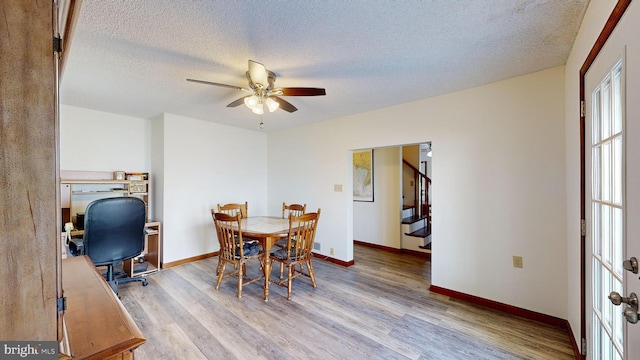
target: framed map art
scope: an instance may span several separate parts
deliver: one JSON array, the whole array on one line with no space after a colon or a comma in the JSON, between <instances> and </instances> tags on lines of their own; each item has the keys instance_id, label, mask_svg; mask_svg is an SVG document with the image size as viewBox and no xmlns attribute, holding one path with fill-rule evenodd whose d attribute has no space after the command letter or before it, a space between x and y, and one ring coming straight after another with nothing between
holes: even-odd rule
<instances>
[{"instance_id":1,"label":"framed map art","mask_svg":"<svg viewBox=\"0 0 640 360\"><path fill-rule=\"evenodd\" d=\"M374 198L373 149L369 149L367 150L353 151L353 200L358 201L373 202Z\"/></svg>"}]
</instances>

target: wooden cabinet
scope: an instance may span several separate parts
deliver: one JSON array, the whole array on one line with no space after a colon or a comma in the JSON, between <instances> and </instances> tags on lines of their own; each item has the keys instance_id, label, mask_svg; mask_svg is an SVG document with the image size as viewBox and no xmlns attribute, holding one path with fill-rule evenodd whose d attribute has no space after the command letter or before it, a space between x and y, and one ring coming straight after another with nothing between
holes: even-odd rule
<instances>
[{"instance_id":1,"label":"wooden cabinet","mask_svg":"<svg viewBox=\"0 0 640 360\"><path fill-rule=\"evenodd\" d=\"M129 277L142 276L157 271L161 268L161 263L162 259L161 252L162 247L161 234L161 222L149 222L145 224L145 248L140 256L130 260L124 261L123 265L123 269Z\"/></svg>"}]
</instances>

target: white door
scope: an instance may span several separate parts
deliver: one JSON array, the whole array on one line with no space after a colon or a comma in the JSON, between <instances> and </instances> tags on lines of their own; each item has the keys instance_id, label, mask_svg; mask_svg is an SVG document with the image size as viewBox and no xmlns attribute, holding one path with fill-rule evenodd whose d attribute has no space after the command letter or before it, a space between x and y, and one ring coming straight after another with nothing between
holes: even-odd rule
<instances>
[{"instance_id":1,"label":"white door","mask_svg":"<svg viewBox=\"0 0 640 360\"><path fill-rule=\"evenodd\" d=\"M630 320L637 319L637 305L622 304L615 306L609 298L611 292L615 291L624 297L629 297L631 293L640 294L640 275L624 269L623 262L633 257L640 259L640 50L637 28L633 26L640 18L638 5L632 3L587 73L585 78L586 122L585 152L586 156L586 210L588 227L586 245L586 299L587 359L640 359L640 324L631 324L623 315L623 310L628 309ZM622 301L633 302L623 297Z\"/></svg>"}]
</instances>

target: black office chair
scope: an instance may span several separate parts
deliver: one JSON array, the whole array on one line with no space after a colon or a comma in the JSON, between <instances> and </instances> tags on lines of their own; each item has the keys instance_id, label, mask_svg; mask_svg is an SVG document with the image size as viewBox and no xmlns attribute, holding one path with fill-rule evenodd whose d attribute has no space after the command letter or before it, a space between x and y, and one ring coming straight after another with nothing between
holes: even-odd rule
<instances>
[{"instance_id":1,"label":"black office chair","mask_svg":"<svg viewBox=\"0 0 640 360\"><path fill-rule=\"evenodd\" d=\"M115 278L114 267L141 254L144 248L145 238L144 228L146 220L146 206L143 200L135 197L116 197L96 200L88 205L85 212L84 227L84 235L80 243L74 239L70 239L78 250L75 255L87 255L96 266L107 266L105 277L114 292L118 294L117 285L140 280L144 286L148 285L147 279L143 277L135 277Z\"/></svg>"}]
</instances>

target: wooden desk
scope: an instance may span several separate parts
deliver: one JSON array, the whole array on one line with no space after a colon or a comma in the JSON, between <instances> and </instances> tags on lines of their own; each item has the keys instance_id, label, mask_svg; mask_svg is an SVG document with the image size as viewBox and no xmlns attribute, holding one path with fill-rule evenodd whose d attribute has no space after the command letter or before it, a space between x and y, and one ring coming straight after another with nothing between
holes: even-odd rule
<instances>
[{"instance_id":1,"label":"wooden desk","mask_svg":"<svg viewBox=\"0 0 640 360\"><path fill-rule=\"evenodd\" d=\"M161 270L162 260L162 255L161 222L150 220L145 223L145 244L142 253L134 259L125 260L123 264L123 269L129 277L141 276ZM139 271L135 271L134 260L142 257L146 263L146 270ZM82 238L84 234L84 230L78 230L76 229L71 231L71 236ZM66 252L66 244L62 247Z\"/></svg>"},{"instance_id":2,"label":"wooden desk","mask_svg":"<svg viewBox=\"0 0 640 360\"><path fill-rule=\"evenodd\" d=\"M62 261L62 282L67 306L64 316L72 359L133 359L133 351L146 341L141 332L115 294L87 256L68 257Z\"/></svg>"},{"instance_id":3,"label":"wooden desk","mask_svg":"<svg viewBox=\"0 0 640 360\"><path fill-rule=\"evenodd\" d=\"M241 225L243 237L259 240L264 250L264 300L268 302L271 267L271 262L269 254L271 248L277 240L288 236L289 226L289 219L283 219L280 217L249 217L241 220Z\"/></svg>"}]
</instances>

